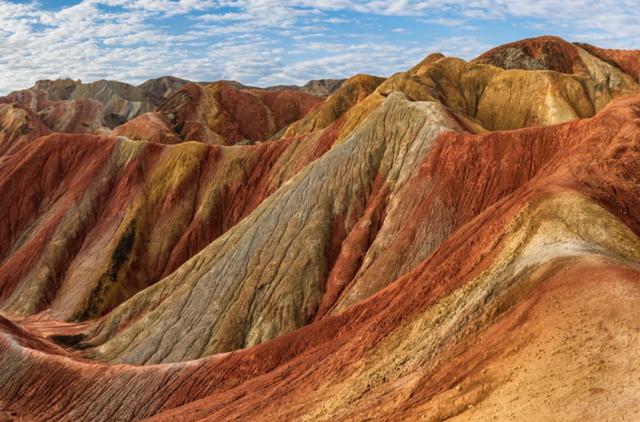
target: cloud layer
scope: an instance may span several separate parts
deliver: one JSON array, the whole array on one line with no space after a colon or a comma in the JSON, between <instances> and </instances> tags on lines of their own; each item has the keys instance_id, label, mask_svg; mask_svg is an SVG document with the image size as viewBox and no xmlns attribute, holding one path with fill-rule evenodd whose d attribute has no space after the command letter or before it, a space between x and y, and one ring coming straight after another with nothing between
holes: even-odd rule
<instances>
[{"instance_id":1,"label":"cloud layer","mask_svg":"<svg viewBox=\"0 0 640 422\"><path fill-rule=\"evenodd\" d=\"M195 80L235 79L249 84L262 85L303 82L320 77L343 77L362 72L386 75L408 68L433 50L470 59L494 44L545 33L552 33L574 40L621 48L640 48L640 10L637 0L579 0L568 2L553 0L452 0L109 0L74 0L47 9L46 3L0 0L0 93L30 86L38 79L68 77L90 81L105 78L138 83L154 76L173 75Z\"/></svg>"}]
</instances>

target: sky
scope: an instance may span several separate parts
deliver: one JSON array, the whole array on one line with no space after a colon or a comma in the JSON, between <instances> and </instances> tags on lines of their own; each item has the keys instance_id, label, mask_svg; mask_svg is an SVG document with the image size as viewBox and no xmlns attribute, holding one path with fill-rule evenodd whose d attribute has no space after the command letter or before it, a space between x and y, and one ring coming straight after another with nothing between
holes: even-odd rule
<instances>
[{"instance_id":1,"label":"sky","mask_svg":"<svg viewBox=\"0 0 640 422\"><path fill-rule=\"evenodd\" d=\"M546 34L558 35L570 41L587 42L607 48L640 48L640 0L372 0L42 0L38 1L0 0L0 94L31 86L36 80L68 77L88 82L100 79L114 79L136 84L155 77L171 75L197 81L232 79L251 85L302 84L311 79L347 77L359 73L385 76L407 69L433 51L470 60L491 47L511 41Z\"/></svg>"}]
</instances>

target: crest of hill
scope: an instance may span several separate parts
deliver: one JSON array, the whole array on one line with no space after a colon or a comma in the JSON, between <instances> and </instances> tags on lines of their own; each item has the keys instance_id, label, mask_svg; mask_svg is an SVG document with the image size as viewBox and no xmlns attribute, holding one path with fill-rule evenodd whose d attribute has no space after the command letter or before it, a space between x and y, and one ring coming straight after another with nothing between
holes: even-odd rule
<instances>
[{"instance_id":1,"label":"crest of hill","mask_svg":"<svg viewBox=\"0 0 640 422\"><path fill-rule=\"evenodd\" d=\"M175 93L180 88L184 85L191 82L187 80L171 76L164 76L157 78L148 80L137 86L146 93L157 99L160 103Z\"/></svg>"},{"instance_id":2,"label":"crest of hill","mask_svg":"<svg viewBox=\"0 0 640 422\"><path fill-rule=\"evenodd\" d=\"M324 101L321 97L313 96L297 90L281 90L239 89L235 85L223 82L204 85L191 83L181 88L158 109L182 140L197 140L208 144L231 145L241 143L250 143L267 140L291 123L301 118Z\"/></svg>"},{"instance_id":3,"label":"crest of hill","mask_svg":"<svg viewBox=\"0 0 640 422\"><path fill-rule=\"evenodd\" d=\"M330 95L338 89L344 83L346 79L320 79L318 80L310 80L304 85L277 85L266 87L259 87L247 85L237 81L229 80L217 81L220 82L224 82L233 86L238 89L269 90L288 90L301 91L314 96L326 97Z\"/></svg>"},{"instance_id":4,"label":"crest of hill","mask_svg":"<svg viewBox=\"0 0 640 422\"><path fill-rule=\"evenodd\" d=\"M610 64L619 68L626 73L634 77L640 83L640 50L631 50L609 49L600 48L589 44L581 43L576 43L577 46L587 51L593 55Z\"/></svg>"},{"instance_id":5,"label":"crest of hill","mask_svg":"<svg viewBox=\"0 0 640 422\"><path fill-rule=\"evenodd\" d=\"M349 80L318 109L286 129L287 136L305 133L333 124L338 134L335 140L340 141L377 108L389 93L400 91L413 101L435 101L445 105L470 132L500 130L552 124L592 116L613 99L638 92L639 86L634 76L579 47L556 37L545 36L511 43L492 49L470 62L433 53L408 71L395 74L378 84L363 98L355 99L362 91L349 90ZM634 57L631 52L623 57Z\"/></svg>"},{"instance_id":6,"label":"crest of hill","mask_svg":"<svg viewBox=\"0 0 640 422\"><path fill-rule=\"evenodd\" d=\"M47 92L39 88L33 88L28 90L16 91L5 97L0 97L0 103L14 104L29 110L50 129L55 132L78 133L92 133L102 129L105 125L103 105L98 101L84 97L68 100L49 100Z\"/></svg>"}]
</instances>

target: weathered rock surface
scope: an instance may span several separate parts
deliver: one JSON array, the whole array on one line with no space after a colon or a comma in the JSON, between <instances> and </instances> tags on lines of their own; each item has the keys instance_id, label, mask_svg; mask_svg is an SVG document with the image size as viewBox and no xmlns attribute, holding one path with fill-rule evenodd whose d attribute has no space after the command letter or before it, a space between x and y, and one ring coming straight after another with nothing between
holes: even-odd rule
<instances>
[{"instance_id":1,"label":"weathered rock surface","mask_svg":"<svg viewBox=\"0 0 640 422\"><path fill-rule=\"evenodd\" d=\"M0 157L5 154L12 154L39 137L50 133L50 129L45 125L37 115L27 108L22 107L14 103L0 103Z\"/></svg>"},{"instance_id":2,"label":"weathered rock surface","mask_svg":"<svg viewBox=\"0 0 640 422\"><path fill-rule=\"evenodd\" d=\"M90 83L85 83L68 79L53 80L46 80L38 81L32 89L44 91L47 95L48 100L54 101L84 99L94 100L101 104L104 110L103 118L107 126L112 128L129 120L143 113L154 110L159 104L161 100L149 94L139 87L116 81L101 80Z\"/></svg>"},{"instance_id":3,"label":"weathered rock surface","mask_svg":"<svg viewBox=\"0 0 640 422\"><path fill-rule=\"evenodd\" d=\"M182 140L197 140L206 144L229 145L244 143L251 143L267 140L289 124L301 118L323 102L322 98L309 95L299 91L287 90L277 90L239 89L225 82L219 82L214 84L204 85L191 83L182 87L157 110L167 119Z\"/></svg>"},{"instance_id":4,"label":"weathered rock surface","mask_svg":"<svg viewBox=\"0 0 640 422\"><path fill-rule=\"evenodd\" d=\"M19 105L37 115L46 126L53 131L67 133L92 133L105 126L103 106L97 101L87 98L81 98L70 100L49 100L47 92L39 88L33 89L14 92L5 97L0 97L0 103Z\"/></svg>"},{"instance_id":5,"label":"weathered rock surface","mask_svg":"<svg viewBox=\"0 0 640 422\"><path fill-rule=\"evenodd\" d=\"M172 95L180 88L191 81L171 76L164 76L157 78L148 80L138 86L142 90L153 97L157 98L160 103L168 98Z\"/></svg>"},{"instance_id":6,"label":"weathered rock surface","mask_svg":"<svg viewBox=\"0 0 640 422\"><path fill-rule=\"evenodd\" d=\"M633 59L638 54L570 44L551 36L500 46L470 63L434 54L412 68L385 80L361 75L348 80L325 101L294 91L255 90L223 84L182 86L158 112L144 114L115 129L110 136L53 133L27 105L1 104L0 193L7 200L0 208L0 418L23 420L398 420L626 420L638 415L640 336L640 96ZM187 141L191 133L212 144ZM281 130L286 137L265 142Z\"/></svg>"}]
</instances>

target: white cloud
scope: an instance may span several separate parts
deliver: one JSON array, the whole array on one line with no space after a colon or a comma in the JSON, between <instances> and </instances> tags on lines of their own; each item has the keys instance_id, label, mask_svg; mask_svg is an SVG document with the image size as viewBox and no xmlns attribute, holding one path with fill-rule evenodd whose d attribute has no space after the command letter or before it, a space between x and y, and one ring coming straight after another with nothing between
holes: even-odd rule
<instances>
[{"instance_id":1,"label":"white cloud","mask_svg":"<svg viewBox=\"0 0 640 422\"><path fill-rule=\"evenodd\" d=\"M599 43L606 47L637 48L640 44L640 10L637 0L575 0L571 2L556 0L277 0L77 0L76 5L46 11L39 2L23 3L0 0L0 93L32 85L36 79L64 77L87 80L106 78L140 82L147 78L170 74L195 80L236 79L251 84L291 83L319 77L344 77L361 71L385 75L406 69L430 52L438 50L450 55L471 58L495 43L490 31L474 31L483 26L506 25L513 19L522 20L524 27L558 33L573 40ZM429 42L406 41L398 43L407 33L415 37L420 25L438 35L438 28L458 36L434 35ZM394 19L393 26L385 32L379 25L380 19ZM413 23L414 27L407 30L397 22ZM181 26L175 26L175 19L181 20Z\"/></svg>"}]
</instances>

